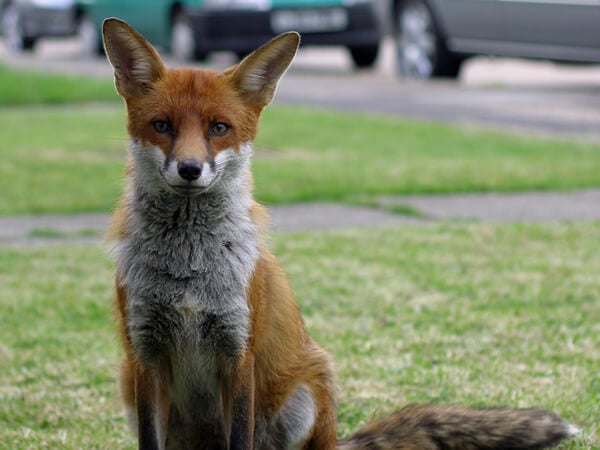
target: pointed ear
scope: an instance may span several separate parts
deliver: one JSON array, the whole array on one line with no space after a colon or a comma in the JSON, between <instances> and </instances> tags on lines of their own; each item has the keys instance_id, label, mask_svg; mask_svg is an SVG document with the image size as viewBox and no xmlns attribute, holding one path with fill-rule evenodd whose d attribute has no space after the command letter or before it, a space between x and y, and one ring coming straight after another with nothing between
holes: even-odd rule
<instances>
[{"instance_id":1,"label":"pointed ear","mask_svg":"<svg viewBox=\"0 0 600 450\"><path fill-rule=\"evenodd\" d=\"M249 103L262 107L268 105L273 99L278 82L291 63L298 49L300 41L300 35L295 32L287 32L276 37L249 55L238 64L227 71L238 89Z\"/></svg>"},{"instance_id":2,"label":"pointed ear","mask_svg":"<svg viewBox=\"0 0 600 450\"><path fill-rule=\"evenodd\" d=\"M109 18L103 22L103 35L104 47L109 61L114 68L115 84L118 93L124 97L140 96L147 92L151 85L160 78L166 69L155 49L136 31L125 22L116 18Z\"/></svg>"}]
</instances>

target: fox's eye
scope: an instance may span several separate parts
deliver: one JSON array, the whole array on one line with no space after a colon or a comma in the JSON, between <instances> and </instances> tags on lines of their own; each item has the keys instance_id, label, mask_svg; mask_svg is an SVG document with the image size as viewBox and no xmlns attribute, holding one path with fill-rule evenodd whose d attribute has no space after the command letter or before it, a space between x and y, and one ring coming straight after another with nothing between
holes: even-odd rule
<instances>
[{"instance_id":1,"label":"fox's eye","mask_svg":"<svg viewBox=\"0 0 600 450\"><path fill-rule=\"evenodd\" d=\"M160 121L155 121L153 122L153 126L156 132L161 133L167 133L171 128L170 123L166 121L162 121L158 120Z\"/></svg>"},{"instance_id":2,"label":"fox's eye","mask_svg":"<svg viewBox=\"0 0 600 450\"><path fill-rule=\"evenodd\" d=\"M230 128L228 125L222 122L217 122L212 124L211 124L209 128L209 134L213 136L221 137L226 135L228 132Z\"/></svg>"}]
</instances>

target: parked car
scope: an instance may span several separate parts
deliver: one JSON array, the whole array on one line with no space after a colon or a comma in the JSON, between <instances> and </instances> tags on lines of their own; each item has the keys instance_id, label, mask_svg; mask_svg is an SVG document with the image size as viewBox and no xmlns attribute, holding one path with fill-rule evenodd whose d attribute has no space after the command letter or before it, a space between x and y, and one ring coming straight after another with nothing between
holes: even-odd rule
<instances>
[{"instance_id":1,"label":"parked car","mask_svg":"<svg viewBox=\"0 0 600 450\"><path fill-rule=\"evenodd\" d=\"M0 0L1 27L2 33L9 48L15 51L21 51L32 50L40 37L58 37L73 36L83 31L81 28L83 16L83 8L74 0Z\"/></svg>"},{"instance_id":2,"label":"parked car","mask_svg":"<svg viewBox=\"0 0 600 450\"><path fill-rule=\"evenodd\" d=\"M568 1L508 0L392 0L398 68L403 76L419 78L442 77L456 77L464 60L471 56L483 54L502 56L531 58L573 63L600 63L600 2L593 0Z\"/></svg>"},{"instance_id":3,"label":"parked car","mask_svg":"<svg viewBox=\"0 0 600 450\"><path fill-rule=\"evenodd\" d=\"M370 0L126 0L12 0L7 22L18 48L32 48L35 40L46 32L50 35L68 34L79 34L85 50L91 52L101 51L100 31L103 20L107 17L118 17L126 21L157 46L170 51L180 60L201 60L214 51L232 51L242 57L280 32L295 30L302 33L302 45L347 47L356 66L368 67L374 64L378 54L380 35L378 24ZM28 21L42 22L47 27L30 26ZM18 12L18 20L14 19L13 11ZM50 27L51 22L56 24L56 28ZM35 20L43 15L44 20ZM53 14L50 20L50 8Z\"/></svg>"}]
</instances>

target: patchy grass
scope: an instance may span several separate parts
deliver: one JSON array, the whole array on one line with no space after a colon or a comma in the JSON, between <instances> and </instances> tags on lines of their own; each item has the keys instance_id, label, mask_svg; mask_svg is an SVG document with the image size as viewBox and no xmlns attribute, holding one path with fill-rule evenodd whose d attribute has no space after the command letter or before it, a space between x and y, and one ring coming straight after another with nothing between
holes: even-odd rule
<instances>
[{"instance_id":1,"label":"patchy grass","mask_svg":"<svg viewBox=\"0 0 600 450\"><path fill-rule=\"evenodd\" d=\"M366 115L316 111L287 107L274 107L266 111L256 147L254 166L256 193L259 200L268 203L282 203L319 200L351 202L358 197L415 193L443 193L477 191L512 191L542 189L565 190L600 186L600 145L530 138ZM112 208L121 190L121 181L127 143L124 121L124 108L120 105L81 105L64 107L0 108L0 177L3 181L3 194L0 200L0 214L53 213L106 211Z\"/></svg>"},{"instance_id":2,"label":"patchy grass","mask_svg":"<svg viewBox=\"0 0 600 450\"><path fill-rule=\"evenodd\" d=\"M363 196L349 197L345 200L349 203L357 205L384 210L390 213L411 217L422 218L428 218L428 214L409 204L401 203L390 203L390 202L375 196L369 196L361 195Z\"/></svg>"},{"instance_id":3,"label":"patchy grass","mask_svg":"<svg viewBox=\"0 0 600 450\"><path fill-rule=\"evenodd\" d=\"M413 228L277 235L271 243L288 273L311 334L335 356L341 385L340 432L345 434L373 416L386 413L409 402L448 402L470 405L542 406L557 412L583 429L582 435L561 447L565 449L588 449L600 447L600 327L600 224L516 225L450 224ZM57 246L0 250L0 357L0 441L12 448L135 448L117 398L116 375L119 353L110 305L112 294L112 265L99 246Z\"/></svg>"},{"instance_id":4,"label":"patchy grass","mask_svg":"<svg viewBox=\"0 0 600 450\"><path fill-rule=\"evenodd\" d=\"M115 93L113 82L109 79L95 79L87 77L43 73L10 68L0 63L0 105L56 104L97 101L114 101L119 99Z\"/></svg>"}]
</instances>

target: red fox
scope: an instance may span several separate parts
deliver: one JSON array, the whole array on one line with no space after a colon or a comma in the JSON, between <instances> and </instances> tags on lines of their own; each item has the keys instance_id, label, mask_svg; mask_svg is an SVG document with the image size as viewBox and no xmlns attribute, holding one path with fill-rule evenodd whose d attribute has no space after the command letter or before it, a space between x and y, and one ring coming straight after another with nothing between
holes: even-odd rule
<instances>
[{"instance_id":1,"label":"red fox","mask_svg":"<svg viewBox=\"0 0 600 450\"><path fill-rule=\"evenodd\" d=\"M412 405L364 427L350 438L336 438L336 394L331 357L309 337L283 270L266 244L267 214L252 198L251 154L261 112L272 100L279 80L293 60L301 39L295 31L281 34L224 72L166 68L154 48L125 22L114 18L104 21L103 35L106 54L114 69L116 90L125 100L130 141L126 188L112 221L109 237L115 240L116 276L116 310L125 355L120 374L121 391L128 417L141 449L374 449L531 449L551 446L577 430L554 414L532 409L472 409L450 406Z\"/></svg>"}]
</instances>

